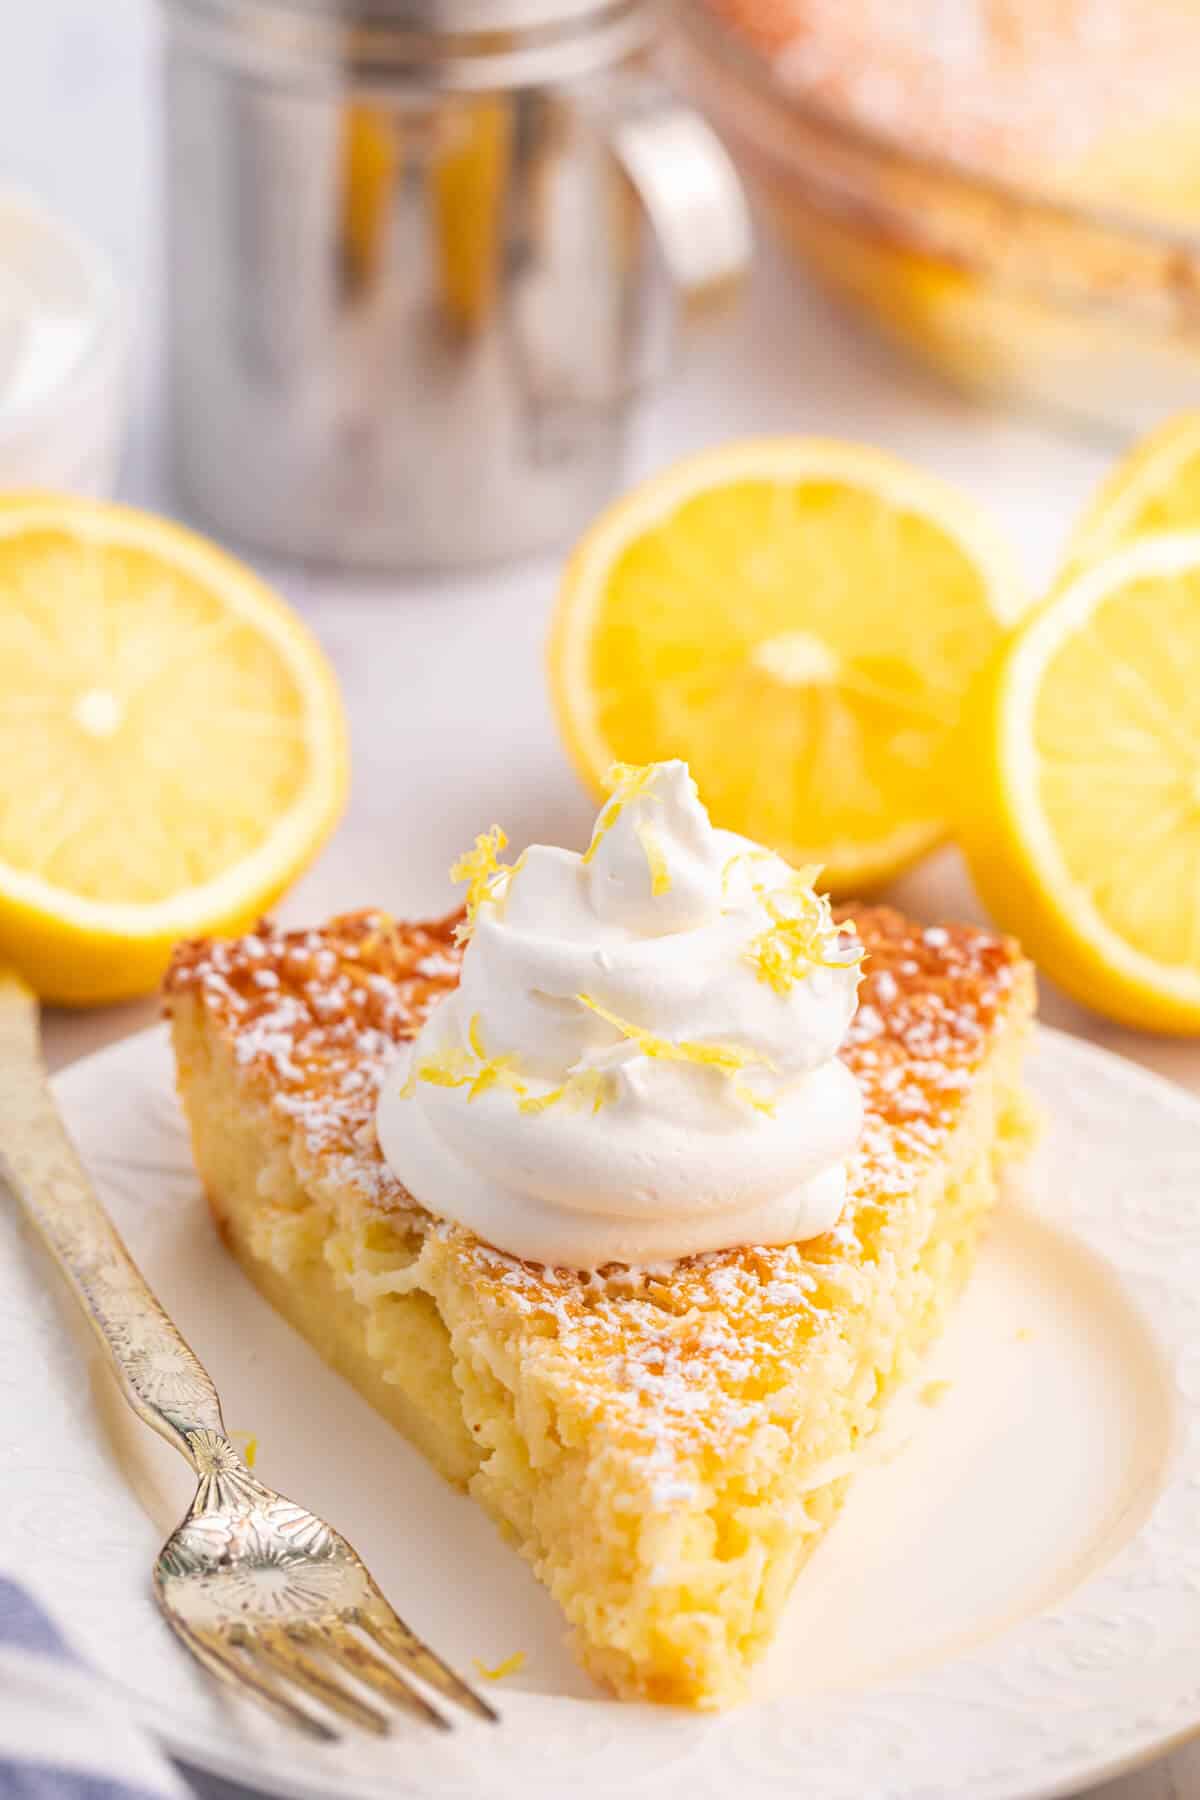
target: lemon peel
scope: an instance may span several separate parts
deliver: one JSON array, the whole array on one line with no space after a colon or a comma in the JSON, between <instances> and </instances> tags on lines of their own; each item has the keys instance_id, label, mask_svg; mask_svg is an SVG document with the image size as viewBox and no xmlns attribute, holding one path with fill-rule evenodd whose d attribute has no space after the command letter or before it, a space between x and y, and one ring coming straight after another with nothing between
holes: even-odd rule
<instances>
[{"instance_id":1,"label":"lemon peel","mask_svg":"<svg viewBox=\"0 0 1200 1800\"><path fill-rule=\"evenodd\" d=\"M498 1084L509 1086L520 1095L526 1090L519 1077L516 1057L512 1053L489 1056L483 1043L480 1016L477 1012L471 1018L468 1030L468 1039L471 1050L478 1060L478 1068L470 1085L468 1098L473 1100L479 1094Z\"/></svg>"},{"instance_id":2,"label":"lemon peel","mask_svg":"<svg viewBox=\"0 0 1200 1800\"><path fill-rule=\"evenodd\" d=\"M798 982L806 978L815 968L850 968L862 960L863 951L849 933L844 934L833 919L828 896L816 894L814 884L821 870L817 864L796 871L783 889L771 895L756 889L772 921L749 945L745 954L759 976L778 994L785 997Z\"/></svg>"},{"instance_id":3,"label":"lemon peel","mask_svg":"<svg viewBox=\"0 0 1200 1800\"><path fill-rule=\"evenodd\" d=\"M499 825L493 825L488 832L477 834L473 849L463 853L451 867L450 878L454 883L468 885L465 901L466 918L456 931L456 940L463 943L471 934L480 905L494 897L500 879L510 879L515 870L500 862L499 855L508 845L507 835Z\"/></svg>"},{"instance_id":4,"label":"lemon peel","mask_svg":"<svg viewBox=\"0 0 1200 1800\"><path fill-rule=\"evenodd\" d=\"M499 1681L510 1675L518 1673L524 1666L527 1654L523 1651L516 1651L496 1665L489 1667L478 1658L473 1658L473 1664L480 1677L489 1681Z\"/></svg>"},{"instance_id":5,"label":"lemon peel","mask_svg":"<svg viewBox=\"0 0 1200 1800\"><path fill-rule=\"evenodd\" d=\"M259 1441L257 1435L234 1430L228 1434L234 1443L241 1446L242 1458L247 1468L253 1471L255 1467L259 1446Z\"/></svg>"},{"instance_id":6,"label":"lemon peel","mask_svg":"<svg viewBox=\"0 0 1200 1800\"><path fill-rule=\"evenodd\" d=\"M610 1085L606 1072L599 1070L582 1070L568 1076L565 1082L541 1095L531 1095L515 1053L489 1054L483 1040L481 1018L477 1012L469 1021L467 1046L452 1046L413 1065L400 1093L402 1099L412 1098L420 1081L446 1088L466 1088L468 1102L495 1086L503 1086L516 1097L519 1111L535 1116L562 1102L575 1107L590 1102L593 1113L597 1112L609 1096Z\"/></svg>"},{"instance_id":7,"label":"lemon peel","mask_svg":"<svg viewBox=\"0 0 1200 1800\"><path fill-rule=\"evenodd\" d=\"M770 1059L758 1053L725 1043L666 1039L622 1018L586 994L576 996L580 1003L618 1030L623 1037L637 1044L640 1052L650 1058L688 1063L713 1069L725 1076L736 1077L752 1066L771 1072L777 1071ZM734 1091L759 1112L773 1115L773 1104L756 1095L745 1084L734 1080Z\"/></svg>"},{"instance_id":8,"label":"lemon peel","mask_svg":"<svg viewBox=\"0 0 1200 1800\"><path fill-rule=\"evenodd\" d=\"M580 1106L590 1101L593 1114L599 1111L610 1096L610 1083L606 1072L596 1069L578 1071L568 1076L566 1081L542 1095L522 1097L517 1104L521 1113L538 1114L557 1104L564 1103L573 1106Z\"/></svg>"},{"instance_id":9,"label":"lemon peel","mask_svg":"<svg viewBox=\"0 0 1200 1800\"><path fill-rule=\"evenodd\" d=\"M517 1058L511 1053L489 1056L483 1041L480 1015L476 1012L469 1021L467 1046L453 1046L415 1063L401 1091L401 1098L411 1098L419 1081L448 1088L467 1087L469 1101L496 1085L502 1085L521 1096L528 1091L518 1072Z\"/></svg>"},{"instance_id":10,"label":"lemon peel","mask_svg":"<svg viewBox=\"0 0 1200 1800\"><path fill-rule=\"evenodd\" d=\"M596 822L590 843L582 858L584 865L590 864L604 839L617 821L626 805L638 797L657 798L649 792L661 765L652 763L641 766L617 762L610 765L603 784L611 796ZM665 856L654 834L643 822L639 822L635 832L646 855L651 877L652 895L656 897L669 890L671 878Z\"/></svg>"},{"instance_id":11,"label":"lemon peel","mask_svg":"<svg viewBox=\"0 0 1200 1800\"><path fill-rule=\"evenodd\" d=\"M670 890L671 878L665 852L657 835L645 821L639 821L636 827L636 835L646 856L651 878L651 897L658 897Z\"/></svg>"}]
</instances>

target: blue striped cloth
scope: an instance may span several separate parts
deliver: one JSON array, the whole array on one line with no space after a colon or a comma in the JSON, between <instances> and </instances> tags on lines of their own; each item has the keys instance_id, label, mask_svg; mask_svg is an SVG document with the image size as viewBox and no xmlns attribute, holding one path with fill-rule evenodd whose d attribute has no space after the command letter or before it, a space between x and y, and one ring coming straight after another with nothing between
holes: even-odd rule
<instances>
[{"instance_id":1,"label":"blue striped cloth","mask_svg":"<svg viewBox=\"0 0 1200 1800\"><path fill-rule=\"evenodd\" d=\"M0 1572L0 1800L197 1800L232 1800L244 1792L214 1778L184 1773L174 1766L141 1731L114 1690L79 1660L57 1627L27 1589Z\"/></svg>"}]
</instances>

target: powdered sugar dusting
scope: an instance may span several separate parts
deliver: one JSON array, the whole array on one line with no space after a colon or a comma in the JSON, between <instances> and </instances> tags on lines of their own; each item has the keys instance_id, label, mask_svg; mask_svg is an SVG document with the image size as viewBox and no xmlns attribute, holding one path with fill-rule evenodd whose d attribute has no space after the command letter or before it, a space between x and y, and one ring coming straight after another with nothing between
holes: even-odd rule
<instances>
[{"instance_id":1,"label":"powdered sugar dusting","mask_svg":"<svg viewBox=\"0 0 1200 1800\"><path fill-rule=\"evenodd\" d=\"M527 1266L445 1226L445 1245L496 1310L539 1339L549 1333L563 1352L560 1379L571 1386L575 1403L592 1412L595 1429L618 1439L645 1472L649 1504L668 1508L684 1486L715 1478L733 1440L780 1431L773 1414L794 1409L809 1357L818 1354L845 1311L863 1298L892 1215L923 1179L961 1117L974 1075L1022 986L1018 1015L1025 1016L1027 968L1013 944L965 926L927 934L889 909L848 909L868 949L862 1006L843 1054L864 1089L867 1127L849 1172L850 1200L835 1230L803 1245L723 1251L658 1270L615 1269L589 1276Z\"/></svg>"},{"instance_id":2,"label":"powdered sugar dusting","mask_svg":"<svg viewBox=\"0 0 1200 1800\"><path fill-rule=\"evenodd\" d=\"M382 1075L397 1046L415 1033L431 1006L457 979L459 954L452 941L456 916L437 923L399 927L386 914L370 910L336 919L324 931L280 932L267 921L246 938L181 945L166 982L168 1008L175 993L196 992L215 1023L229 1035L234 1058L249 1085L301 1134L306 1151L377 1206L419 1211L384 1163L375 1140L374 1111Z\"/></svg>"},{"instance_id":3,"label":"powdered sugar dusting","mask_svg":"<svg viewBox=\"0 0 1200 1800\"><path fill-rule=\"evenodd\" d=\"M869 1289L873 1260L887 1252L889 1221L924 1178L961 1117L973 1078L1008 1011L1025 1012L1027 969L1014 945L985 932L961 926L925 931L888 909L850 908L868 953L860 1008L842 1055L863 1088L867 1124L849 1172L849 1200L834 1231L801 1245L729 1250L647 1269L612 1268L590 1275L523 1264L455 1227L419 1212L384 1165L374 1134L375 1093L389 1060L455 978L454 921L402 927L373 912L338 919L321 933L280 933L264 925L250 942L188 944L178 952L167 982L167 1003L192 992L229 1043L244 1080L289 1123L326 1178L373 1208L407 1209L426 1234L426 1249L448 1257L484 1307L540 1359L547 1383L561 1385L595 1431L618 1443L644 1473L648 1504L669 1511L716 1479L731 1442L761 1441L765 1453L782 1429L775 1417L802 1411L805 1368ZM255 979L265 969L278 975L277 987Z\"/></svg>"}]
</instances>

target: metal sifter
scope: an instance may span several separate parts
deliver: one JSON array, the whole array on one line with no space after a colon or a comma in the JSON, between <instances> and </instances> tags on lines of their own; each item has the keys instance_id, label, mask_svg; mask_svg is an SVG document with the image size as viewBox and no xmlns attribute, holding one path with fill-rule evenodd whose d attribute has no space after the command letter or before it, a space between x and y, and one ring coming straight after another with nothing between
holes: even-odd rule
<instances>
[{"instance_id":1,"label":"metal sifter","mask_svg":"<svg viewBox=\"0 0 1200 1800\"><path fill-rule=\"evenodd\" d=\"M749 225L737 178L710 128L658 83L648 66L658 9L635 0L165 0L170 374L174 465L184 500L217 526L268 549L347 565L434 566L502 558L569 536L602 504L618 477L632 404L666 367L681 312L734 283L749 255Z\"/></svg>"}]
</instances>

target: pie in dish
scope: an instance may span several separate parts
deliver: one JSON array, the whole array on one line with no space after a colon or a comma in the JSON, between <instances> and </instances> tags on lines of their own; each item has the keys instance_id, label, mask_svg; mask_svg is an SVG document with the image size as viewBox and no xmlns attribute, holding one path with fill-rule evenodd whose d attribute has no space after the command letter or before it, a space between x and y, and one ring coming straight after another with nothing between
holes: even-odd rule
<instances>
[{"instance_id":1,"label":"pie in dish","mask_svg":"<svg viewBox=\"0 0 1200 1800\"><path fill-rule=\"evenodd\" d=\"M459 977L454 919L404 926L373 910L338 918L322 929L188 943L177 950L164 993L196 1159L221 1236L265 1297L456 1485L467 1487L529 1559L566 1614L584 1666L622 1697L715 1708L744 1695L749 1667L769 1643L798 1570L840 1508L855 1454L942 1321L968 1273L1003 1167L1029 1136L1020 1065L1034 1005L1033 971L1012 942L966 926L924 929L887 908L849 907L841 918L856 927L867 955L860 1004L841 1055L860 1085L866 1116L837 1227L800 1245L720 1250L641 1270L613 1267L585 1274L520 1261L417 1206L382 1158L375 1131L376 1094L388 1064Z\"/></svg>"}]
</instances>

